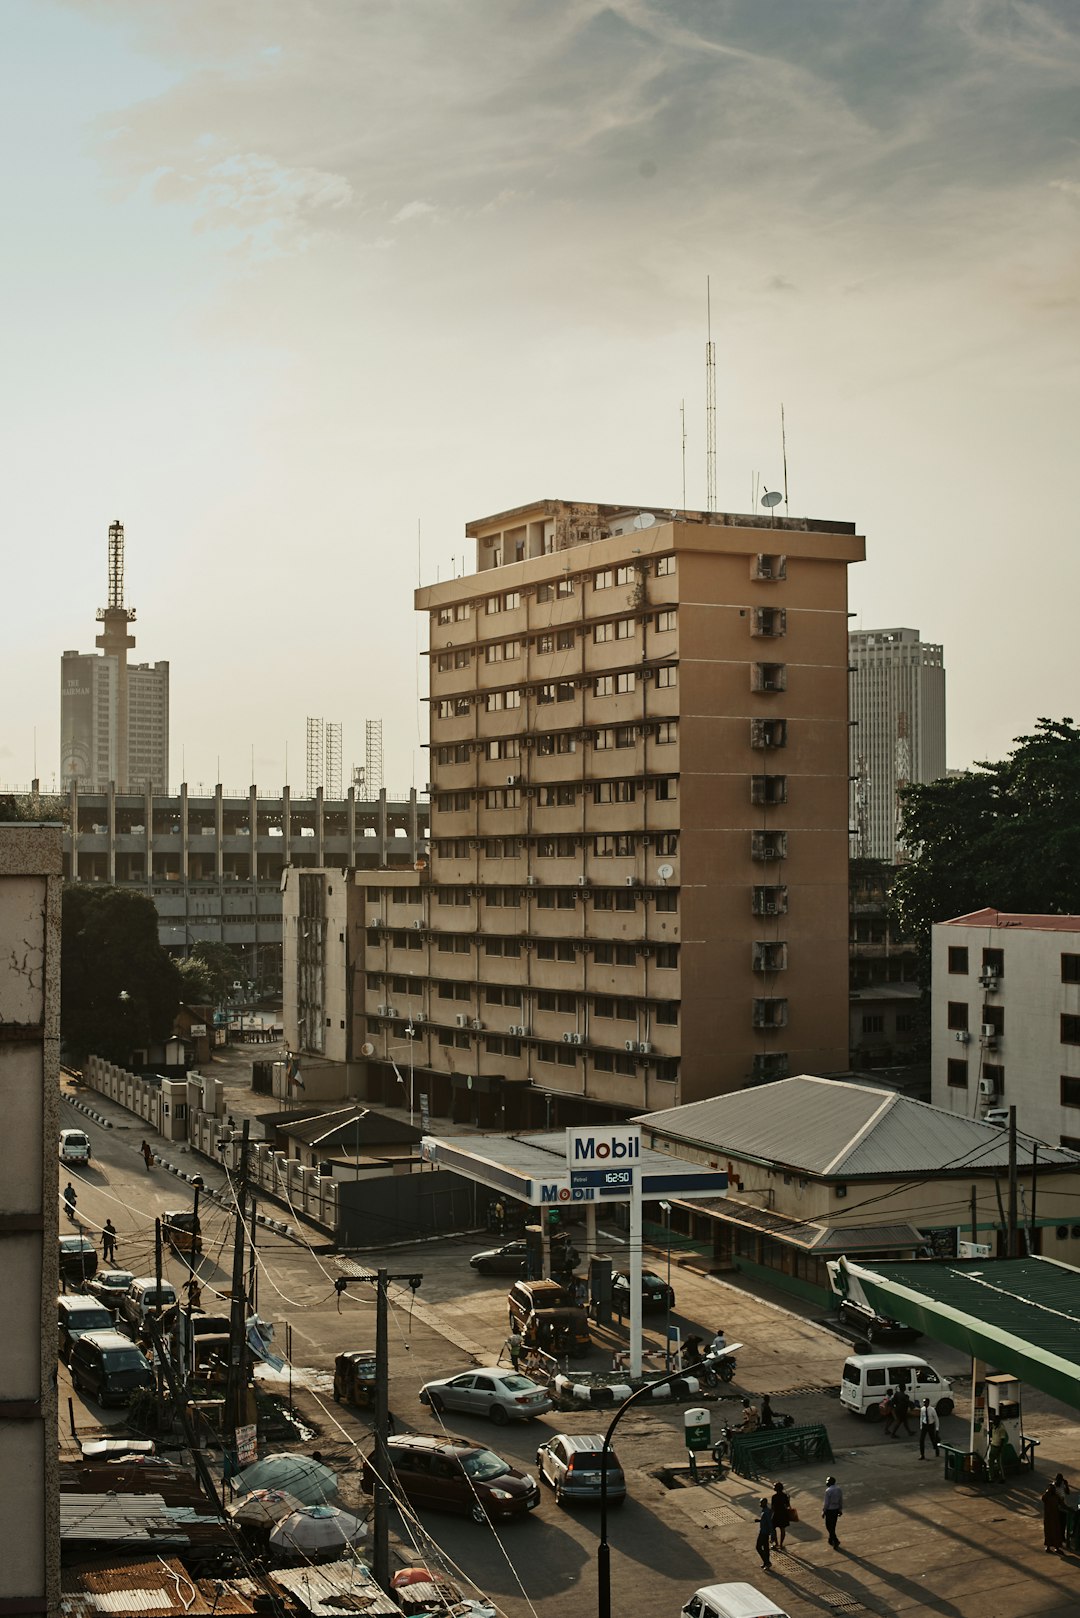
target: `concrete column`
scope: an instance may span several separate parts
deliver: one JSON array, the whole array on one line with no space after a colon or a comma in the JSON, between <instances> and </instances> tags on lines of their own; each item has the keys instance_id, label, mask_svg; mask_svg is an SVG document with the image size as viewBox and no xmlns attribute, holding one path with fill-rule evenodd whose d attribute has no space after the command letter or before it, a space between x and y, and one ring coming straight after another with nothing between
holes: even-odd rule
<instances>
[{"instance_id":1,"label":"concrete column","mask_svg":"<svg viewBox=\"0 0 1080 1618\"><path fill-rule=\"evenodd\" d=\"M325 865L325 831L324 808L324 790L321 786L316 789L315 798L315 842L316 864L320 868Z\"/></svg>"},{"instance_id":2,"label":"concrete column","mask_svg":"<svg viewBox=\"0 0 1080 1618\"><path fill-rule=\"evenodd\" d=\"M347 795L347 816L348 850L347 864L349 869L354 869L356 865L356 795L355 786L350 786Z\"/></svg>"},{"instance_id":3,"label":"concrete column","mask_svg":"<svg viewBox=\"0 0 1080 1618\"><path fill-rule=\"evenodd\" d=\"M182 883L186 886L189 876L189 859L188 828L189 824L188 791L187 782L182 782L180 788L180 836L181 840L180 859L180 875ZM187 914L188 902L185 894L185 924L188 919Z\"/></svg>"},{"instance_id":4,"label":"concrete column","mask_svg":"<svg viewBox=\"0 0 1080 1618\"><path fill-rule=\"evenodd\" d=\"M106 881L110 885L114 885L116 880L116 781L109 781L106 792L107 857Z\"/></svg>"},{"instance_id":5,"label":"concrete column","mask_svg":"<svg viewBox=\"0 0 1080 1618\"><path fill-rule=\"evenodd\" d=\"M215 821L215 876L218 883L222 884L224 879L223 858L223 790L220 781L215 787L214 817ZM224 935L224 912L222 908L222 938Z\"/></svg>"},{"instance_id":6,"label":"concrete column","mask_svg":"<svg viewBox=\"0 0 1080 1618\"><path fill-rule=\"evenodd\" d=\"M387 799L386 788L380 788L377 809L377 855L379 867L386 867L388 863L388 852Z\"/></svg>"},{"instance_id":7,"label":"concrete column","mask_svg":"<svg viewBox=\"0 0 1080 1618\"><path fill-rule=\"evenodd\" d=\"M257 882L258 866L257 849L258 803L257 786L253 783L249 789L249 834L251 846L250 851L250 879L253 884ZM258 942L257 907L255 913L256 921L256 947Z\"/></svg>"}]
</instances>

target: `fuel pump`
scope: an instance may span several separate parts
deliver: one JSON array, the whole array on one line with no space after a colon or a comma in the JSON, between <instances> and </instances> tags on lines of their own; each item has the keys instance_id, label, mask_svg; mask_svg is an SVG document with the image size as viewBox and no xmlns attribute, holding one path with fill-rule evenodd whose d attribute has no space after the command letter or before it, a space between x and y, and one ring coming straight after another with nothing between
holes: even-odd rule
<instances>
[{"instance_id":1,"label":"fuel pump","mask_svg":"<svg viewBox=\"0 0 1080 1618\"><path fill-rule=\"evenodd\" d=\"M1021 1385L1018 1379L1004 1375L989 1375L985 1380L988 1421L988 1456L999 1446L1002 1473L1019 1471L1024 1448L1021 1402ZM1004 1438L995 1435L998 1428L1004 1430Z\"/></svg>"}]
</instances>

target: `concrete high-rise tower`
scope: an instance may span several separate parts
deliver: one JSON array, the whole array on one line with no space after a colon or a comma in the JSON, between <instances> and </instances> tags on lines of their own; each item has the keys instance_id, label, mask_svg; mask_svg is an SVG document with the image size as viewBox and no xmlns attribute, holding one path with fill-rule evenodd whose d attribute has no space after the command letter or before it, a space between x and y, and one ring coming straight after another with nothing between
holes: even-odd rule
<instances>
[{"instance_id":1,"label":"concrete high-rise tower","mask_svg":"<svg viewBox=\"0 0 1080 1618\"><path fill-rule=\"evenodd\" d=\"M136 643L128 628L136 619L135 609L124 604L124 527L118 520L109 526L108 604L96 612L102 629L95 642L102 655L64 651L61 668L61 773L66 783L74 779L87 791L105 790L111 782L118 792L147 789L163 794L168 792L169 706L169 663L128 665L127 653Z\"/></svg>"},{"instance_id":2,"label":"concrete high-rise tower","mask_svg":"<svg viewBox=\"0 0 1080 1618\"><path fill-rule=\"evenodd\" d=\"M898 628L850 632L849 647L852 676L851 699L852 851L855 856L893 862L898 858L899 793L904 785L934 781L946 773L945 710L945 675L942 646L921 642L918 630Z\"/></svg>"}]
</instances>

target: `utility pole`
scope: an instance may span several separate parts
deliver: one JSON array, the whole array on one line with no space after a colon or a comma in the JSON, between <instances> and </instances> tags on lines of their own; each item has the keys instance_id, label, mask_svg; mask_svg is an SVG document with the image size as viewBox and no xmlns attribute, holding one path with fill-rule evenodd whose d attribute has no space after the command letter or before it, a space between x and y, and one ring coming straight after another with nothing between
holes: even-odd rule
<instances>
[{"instance_id":1,"label":"utility pole","mask_svg":"<svg viewBox=\"0 0 1080 1618\"><path fill-rule=\"evenodd\" d=\"M1037 1256L1037 1230L1036 1209L1038 1162L1038 1143L1033 1141L1032 1150L1030 1230L1028 1244L1030 1256Z\"/></svg>"},{"instance_id":2,"label":"utility pole","mask_svg":"<svg viewBox=\"0 0 1080 1618\"><path fill-rule=\"evenodd\" d=\"M244 1276L245 1244L244 1210L246 1197L246 1171L250 1118L243 1119L240 1160L235 1179L237 1210L234 1239L231 1292L229 1368L226 1394L225 1461L226 1476L231 1476L237 1469L237 1428L244 1424L241 1418L244 1413L247 1368Z\"/></svg>"},{"instance_id":3,"label":"utility pole","mask_svg":"<svg viewBox=\"0 0 1080 1618\"><path fill-rule=\"evenodd\" d=\"M247 1299L252 1314L257 1314L257 1279L256 1256L256 1222L257 1200L253 1192L250 1201L249 1221L250 1227L250 1262L248 1272Z\"/></svg>"},{"instance_id":4,"label":"utility pole","mask_svg":"<svg viewBox=\"0 0 1080 1618\"><path fill-rule=\"evenodd\" d=\"M973 1184L970 1191L971 1225L971 1240L973 1244L978 1242L977 1192L977 1186Z\"/></svg>"},{"instance_id":5,"label":"utility pole","mask_svg":"<svg viewBox=\"0 0 1080 1618\"><path fill-rule=\"evenodd\" d=\"M374 1424L373 1551L373 1576L380 1588L389 1593L389 1459L387 1446L389 1418L388 1393L388 1365L387 1292L389 1279L387 1270L379 1268L376 1279L376 1388Z\"/></svg>"},{"instance_id":6,"label":"utility pole","mask_svg":"<svg viewBox=\"0 0 1080 1618\"><path fill-rule=\"evenodd\" d=\"M1008 1131L1008 1213L1007 1236L1007 1257L1017 1258L1018 1236L1018 1195L1017 1176L1016 1107L1012 1104L1009 1108Z\"/></svg>"}]
</instances>

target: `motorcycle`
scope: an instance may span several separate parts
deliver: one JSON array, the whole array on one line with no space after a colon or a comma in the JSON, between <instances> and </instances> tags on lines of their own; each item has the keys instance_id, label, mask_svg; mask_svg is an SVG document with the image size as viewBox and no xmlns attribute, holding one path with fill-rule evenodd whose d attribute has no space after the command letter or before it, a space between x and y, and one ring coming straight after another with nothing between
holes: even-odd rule
<instances>
[{"instance_id":1,"label":"motorcycle","mask_svg":"<svg viewBox=\"0 0 1080 1618\"><path fill-rule=\"evenodd\" d=\"M715 1388L720 1382L729 1383L733 1380L736 1368L736 1354L743 1345L739 1343L734 1343L727 1346L722 1354L716 1355L711 1353L702 1358L683 1367L684 1373L695 1376L705 1388Z\"/></svg>"}]
</instances>

